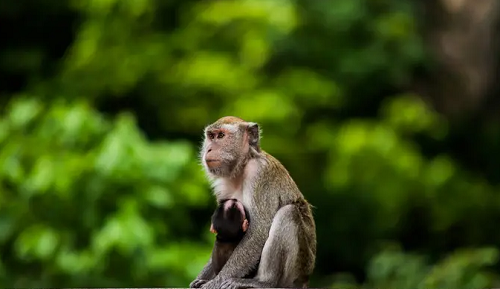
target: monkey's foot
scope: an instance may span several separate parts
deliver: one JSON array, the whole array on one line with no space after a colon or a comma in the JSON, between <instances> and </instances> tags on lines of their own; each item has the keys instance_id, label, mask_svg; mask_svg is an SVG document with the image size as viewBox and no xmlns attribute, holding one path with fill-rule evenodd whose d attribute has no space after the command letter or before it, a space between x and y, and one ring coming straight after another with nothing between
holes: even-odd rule
<instances>
[{"instance_id":1,"label":"monkey's foot","mask_svg":"<svg viewBox=\"0 0 500 289\"><path fill-rule=\"evenodd\" d=\"M196 279L190 283L189 287L192 288L199 288L204 284L207 282L208 282L208 280Z\"/></svg>"},{"instance_id":2,"label":"monkey's foot","mask_svg":"<svg viewBox=\"0 0 500 289\"><path fill-rule=\"evenodd\" d=\"M231 278L223 281L221 285L220 289L230 289L251 288L272 288L269 285L264 282L261 282L255 279L245 279L235 278Z\"/></svg>"},{"instance_id":3,"label":"monkey's foot","mask_svg":"<svg viewBox=\"0 0 500 289\"><path fill-rule=\"evenodd\" d=\"M220 289L221 280L218 280L217 278L213 278L215 279L209 280L204 284L199 288L206 289Z\"/></svg>"}]
</instances>

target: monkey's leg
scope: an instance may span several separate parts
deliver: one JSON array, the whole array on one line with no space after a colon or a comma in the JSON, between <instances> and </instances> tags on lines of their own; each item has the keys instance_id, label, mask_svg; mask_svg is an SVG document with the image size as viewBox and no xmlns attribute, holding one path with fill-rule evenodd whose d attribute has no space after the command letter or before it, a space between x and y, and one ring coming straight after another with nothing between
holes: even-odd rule
<instances>
[{"instance_id":1,"label":"monkey's leg","mask_svg":"<svg viewBox=\"0 0 500 289\"><path fill-rule=\"evenodd\" d=\"M293 205L287 205L278 210L274 218L270 229L268 238L263 249L258 269L257 275L251 279L239 279L234 278L226 280L222 283L221 289L250 288L278 288L295 287L294 284L305 273L301 271L299 256L300 249L299 244L304 244L300 234L303 230L300 215L298 209Z\"/></svg>"}]
</instances>

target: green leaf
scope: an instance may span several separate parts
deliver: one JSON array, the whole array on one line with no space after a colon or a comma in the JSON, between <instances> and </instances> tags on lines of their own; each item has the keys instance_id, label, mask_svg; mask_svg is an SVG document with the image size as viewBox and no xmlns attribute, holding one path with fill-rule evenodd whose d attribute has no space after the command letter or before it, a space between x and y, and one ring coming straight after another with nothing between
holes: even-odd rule
<instances>
[{"instance_id":1,"label":"green leaf","mask_svg":"<svg viewBox=\"0 0 500 289\"><path fill-rule=\"evenodd\" d=\"M16 253L20 258L29 260L33 259L46 260L50 259L53 255L59 243L59 235L55 230L49 227L40 224L29 227L22 232L16 241L15 245Z\"/></svg>"}]
</instances>

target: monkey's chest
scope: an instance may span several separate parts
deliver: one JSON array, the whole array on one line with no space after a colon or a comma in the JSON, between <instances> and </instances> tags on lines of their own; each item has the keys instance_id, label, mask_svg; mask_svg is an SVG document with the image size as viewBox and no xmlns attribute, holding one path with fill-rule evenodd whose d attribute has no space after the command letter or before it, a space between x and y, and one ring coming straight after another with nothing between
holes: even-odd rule
<instances>
[{"instance_id":1,"label":"monkey's chest","mask_svg":"<svg viewBox=\"0 0 500 289\"><path fill-rule=\"evenodd\" d=\"M250 206L252 202L253 190L252 186L244 182L238 184L234 184L232 180L222 179L215 182L215 192L218 200L225 199L236 199L240 202L246 207Z\"/></svg>"}]
</instances>

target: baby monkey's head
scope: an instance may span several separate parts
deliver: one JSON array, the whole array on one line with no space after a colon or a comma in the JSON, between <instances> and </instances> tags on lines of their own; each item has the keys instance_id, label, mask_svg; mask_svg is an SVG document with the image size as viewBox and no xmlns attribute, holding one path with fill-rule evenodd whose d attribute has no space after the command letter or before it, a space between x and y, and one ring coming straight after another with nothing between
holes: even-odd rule
<instances>
[{"instance_id":1,"label":"baby monkey's head","mask_svg":"<svg viewBox=\"0 0 500 289\"><path fill-rule=\"evenodd\" d=\"M220 201L219 204L212 217L211 232L216 233L219 240L230 241L238 241L242 238L248 227L248 214L242 203L235 199L226 199Z\"/></svg>"}]
</instances>

